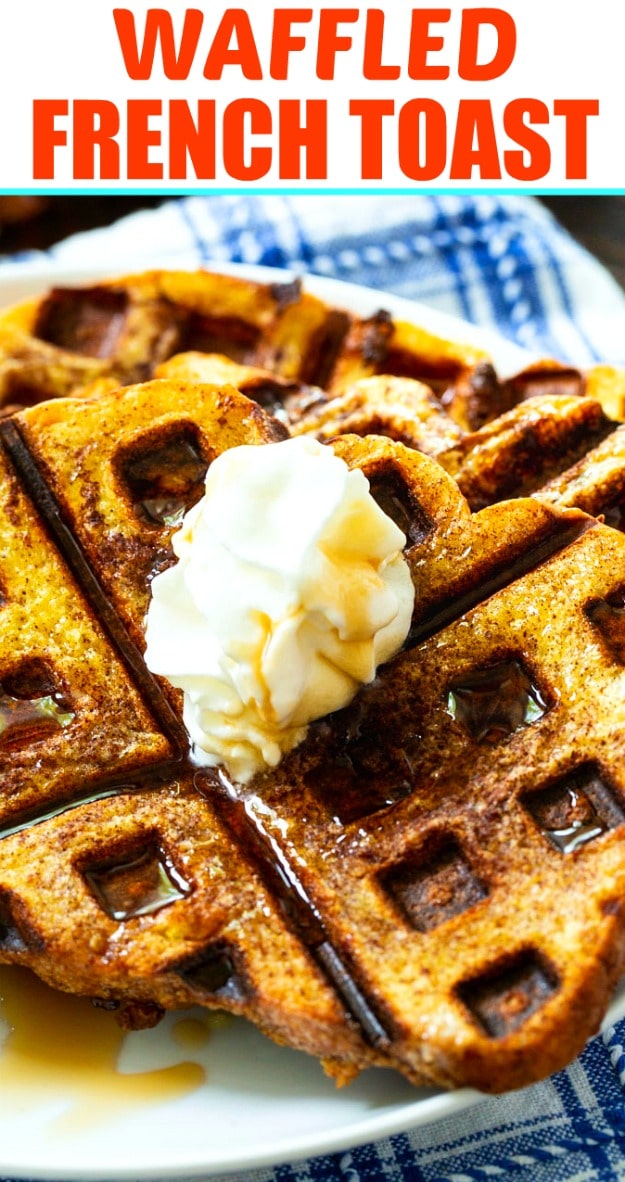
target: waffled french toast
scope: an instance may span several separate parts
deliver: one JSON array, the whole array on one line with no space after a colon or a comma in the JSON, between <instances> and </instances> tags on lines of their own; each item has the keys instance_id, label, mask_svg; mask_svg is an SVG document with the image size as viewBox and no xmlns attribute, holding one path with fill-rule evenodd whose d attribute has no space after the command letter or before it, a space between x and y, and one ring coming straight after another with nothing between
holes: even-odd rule
<instances>
[{"instance_id":1,"label":"waffled french toast","mask_svg":"<svg viewBox=\"0 0 625 1182\"><path fill-rule=\"evenodd\" d=\"M5 420L0 437L16 473L54 539L57 562L71 568L87 608L129 676L160 744L157 757L114 771L112 756L104 783L88 772L51 798L43 732L20 734L6 759L42 759L37 806L12 806L0 846L0 882L5 906L3 958L30 966L51 983L127 1008L129 1021L148 1021L155 1008L199 1001L249 1015L273 1036L321 1055L341 1078L369 1062L392 1063L414 1080L452 1085L468 1082L492 1091L529 1082L569 1060L595 1028L623 965L619 896L625 851L618 832L622 786L618 771L624 671L586 605L612 599L615 569L625 562L625 538L576 510L563 511L525 498L472 515L454 480L430 459L384 438L344 437L335 449L369 477L374 496L403 523L417 594L417 609L406 648L346 710L311 726L308 739L272 773L256 778L247 790L187 763L177 692L148 675L140 656L151 572L162 569L177 512L197 496L197 466L238 441L271 442L284 430L233 388L177 384L160 379L86 400L53 400ZM611 707L600 721L569 689L571 670ZM69 747L81 714L68 673L65 694L76 715L60 732ZM578 838L574 859L561 847L567 828ZM518 901L528 893L534 902L521 922ZM566 939L555 916L566 908Z\"/></svg>"},{"instance_id":2,"label":"waffled french toast","mask_svg":"<svg viewBox=\"0 0 625 1182\"><path fill-rule=\"evenodd\" d=\"M155 271L123 277L87 288L56 288L45 296L10 309L0 316L0 406L7 408L79 392L97 380L108 386L148 380L160 363L178 353L220 354L244 366L261 368L278 377L283 387L293 383L339 394L357 378L383 373L424 379L470 427L482 422L481 403L496 403L498 383L487 355L473 346L452 343L417 326L393 320L384 310L365 320L329 305L302 289L299 281L265 285L230 276L200 272Z\"/></svg>"},{"instance_id":3,"label":"waffled french toast","mask_svg":"<svg viewBox=\"0 0 625 1182\"><path fill-rule=\"evenodd\" d=\"M311 435L325 443L347 434L380 435L435 458L455 480L474 511L502 500L528 494L565 507L576 506L620 529L625 505L625 393L625 370L610 366L596 366L585 373L545 360L499 383L500 397L493 402L490 414L482 413L482 425L473 431L465 429L428 385L416 379L385 375L359 379L337 395L290 386L287 390L269 372L253 367L243 367L225 357L182 353L155 367L156 376L205 381L228 379L251 398L260 390L260 401L287 425L292 435ZM497 413L503 403L508 409Z\"/></svg>"},{"instance_id":4,"label":"waffled french toast","mask_svg":"<svg viewBox=\"0 0 625 1182\"><path fill-rule=\"evenodd\" d=\"M34 409L29 420L4 420L2 459L2 618L4 623L1 686L3 783L0 852L1 958L31 966L51 985L96 997L130 1026L153 1024L164 1007L188 1005L203 996L236 1013L244 1013L276 1038L320 1055L338 1078L347 1077L373 1058L349 1015L284 917L282 900L276 897L212 805L197 793L175 692L153 680L141 660L142 628L152 574L173 557L167 545L174 527L167 515L197 497L198 473L222 447L271 442L284 430L233 389L181 388L162 382L138 387L103 402L96 437L93 420L79 415L95 404L55 401ZM24 440L40 433L59 448L40 468ZM77 466L65 491L78 493L73 505L57 497L67 463ZM70 524L74 512L84 527L75 533ZM57 430L45 417L53 409ZM115 427L105 426L114 408ZM105 567L113 578L99 578Z\"/></svg>"},{"instance_id":5,"label":"waffled french toast","mask_svg":"<svg viewBox=\"0 0 625 1182\"><path fill-rule=\"evenodd\" d=\"M61 291L0 319L0 380L6 415L0 426L0 587L5 624L0 659L0 750L7 786L0 800L0 960L27 965L56 987L96 997L128 1026L150 1025L164 1009L196 1002L248 1016L273 1038L316 1054L341 1083L370 1063L396 1067L413 1082L499 1091L529 1083L568 1063L596 1030L625 964L625 632L625 536L598 518L619 524L625 493L619 374L605 369L585 375L548 362L501 382L486 357L378 315L368 322L328 308L293 285L275 289L214 276L153 273L77 292ZM174 560L170 542L184 512L202 495L205 470L221 451L242 443L271 444L289 434L313 433L366 475L377 502L402 528L416 596L412 628L402 651L347 708L310 725L307 739L277 766L245 786L190 762L179 691L147 671L142 655L151 579Z\"/></svg>"}]
</instances>

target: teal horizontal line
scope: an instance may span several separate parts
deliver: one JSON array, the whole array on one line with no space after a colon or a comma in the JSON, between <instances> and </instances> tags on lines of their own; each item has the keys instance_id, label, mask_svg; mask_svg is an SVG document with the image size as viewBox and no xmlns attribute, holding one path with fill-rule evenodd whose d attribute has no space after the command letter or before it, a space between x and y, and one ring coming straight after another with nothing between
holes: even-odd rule
<instances>
[{"instance_id":1,"label":"teal horizontal line","mask_svg":"<svg viewBox=\"0 0 625 1182\"><path fill-rule=\"evenodd\" d=\"M69 188L33 188L26 187L0 188L0 196L25 196L29 195L52 196L151 196L155 197L256 195L261 196L276 195L345 196L398 196L415 195L460 196L493 196L527 194L537 196L590 196L625 195L625 188L580 188L574 187L558 188L529 186L521 187L482 187L478 188L414 186L379 188L361 187L261 187L165 188L78 188L73 186Z\"/></svg>"}]
</instances>

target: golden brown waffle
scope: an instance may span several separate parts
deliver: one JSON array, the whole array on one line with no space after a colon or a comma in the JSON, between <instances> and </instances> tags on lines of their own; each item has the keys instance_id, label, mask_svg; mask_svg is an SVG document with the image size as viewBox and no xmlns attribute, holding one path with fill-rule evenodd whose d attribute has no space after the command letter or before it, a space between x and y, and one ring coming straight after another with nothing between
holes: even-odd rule
<instances>
[{"instance_id":1,"label":"golden brown waffle","mask_svg":"<svg viewBox=\"0 0 625 1182\"><path fill-rule=\"evenodd\" d=\"M483 357L380 315L366 322L329 308L292 286L277 289L214 276L156 273L77 292L57 292L0 320L0 388L5 402L28 402L89 387L98 401L37 407L5 427L4 441L81 586L80 593L31 512L21 534L39 533L111 658L122 668L121 689L111 680L118 715L133 695L140 720L138 740L120 727L111 749L99 741L111 722L98 681L91 682L93 733L84 730L92 767L74 735L88 715L77 692L83 667L80 647L62 670L53 643L38 657L36 635L15 629L23 654L0 682L14 717L5 739L8 790L0 852L1 957L29 965L59 987L97 995L133 1025L152 1021L160 1008L201 1001L250 1016L274 1037L321 1056L340 1080L369 1062L392 1062L412 1079L500 1090L536 1079L568 1061L595 1028L623 962L619 910L623 869L618 830L625 816L621 773L624 560L619 536L547 506L578 505L619 525L625 497L622 433L606 418L625 417L622 374L603 366L585 375L548 362L500 383ZM196 381L235 384L297 432L379 434L439 457L476 509L531 491L541 499L469 513L451 479L394 443L346 440L337 446L370 475L376 497L407 533L419 604L409 646L347 712L312 727L308 742L243 801L227 780L193 775L171 756L182 744L178 694L146 677L140 655L150 576L172 560L168 541L182 509L199 496L204 467L224 446L280 438L280 427L232 391L198 390ZM607 707L590 732L582 704L590 694ZM154 374L169 379L113 394L118 381ZM585 687L584 701L571 700L572 677ZM566 905L567 926L554 929L553 913ZM29 730L32 706L47 718Z\"/></svg>"},{"instance_id":2,"label":"golden brown waffle","mask_svg":"<svg viewBox=\"0 0 625 1182\"><path fill-rule=\"evenodd\" d=\"M362 436L375 432L434 457L456 481L474 511L508 498L531 495L561 507L578 507L620 529L625 521L625 429L618 420L625 417L625 371L607 366L595 366L586 375L547 362L512 377L506 385L513 391L513 407L472 431L463 431L426 387L411 380L381 377L358 381L340 397L319 399L287 418L291 434L311 434L326 442L352 430ZM182 357L167 362L182 371L186 360ZM204 371L208 373L212 359L204 358Z\"/></svg>"},{"instance_id":3,"label":"golden brown waffle","mask_svg":"<svg viewBox=\"0 0 625 1182\"><path fill-rule=\"evenodd\" d=\"M427 382L462 422L473 428L501 410L495 374L484 352L471 346L450 342L413 325L394 321L385 311L363 320L346 311L329 306L301 289L299 282L262 284L218 274L153 271L87 287L54 289L44 297L5 311L0 317L0 407L28 406L47 398L78 393L95 381L119 384L147 380L161 363L176 353L221 354L245 366L261 367L285 383L325 388L339 394L358 378L393 373Z\"/></svg>"},{"instance_id":4,"label":"golden brown waffle","mask_svg":"<svg viewBox=\"0 0 625 1182\"><path fill-rule=\"evenodd\" d=\"M384 1061L363 1043L356 1026L319 967L285 921L282 906L208 801L201 800L187 772L171 766L167 774L139 780L131 771L113 793L98 795L95 785L87 802L58 810L37 808L38 823L3 831L0 847L2 961L27 965L54 987L91 996L130 1029L154 1024L165 1009L200 1003L248 1017L276 1040L321 1057L328 1072L341 1084L371 1062Z\"/></svg>"},{"instance_id":5,"label":"golden brown waffle","mask_svg":"<svg viewBox=\"0 0 625 1182\"><path fill-rule=\"evenodd\" d=\"M439 454L440 463L455 478L474 511L506 498L535 493L544 484L573 466L589 452L613 433L617 425L607 418L599 402L591 398L572 396L539 396L529 399L475 432L465 435L453 448Z\"/></svg>"},{"instance_id":6,"label":"golden brown waffle","mask_svg":"<svg viewBox=\"0 0 625 1182\"><path fill-rule=\"evenodd\" d=\"M33 409L31 418L17 420L22 423L36 422L38 436L45 441L45 456L39 452L44 475L66 519L80 519L85 543L91 552L99 551L98 570L107 594L115 596L115 605L139 646L143 641L143 622L149 599L151 578L174 559L168 541L185 513L203 494L206 469L219 452L242 443L259 444L285 438L285 428L231 386L211 387L190 383L156 380L69 404L64 400L52 400ZM67 461L75 466L70 479Z\"/></svg>"},{"instance_id":7,"label":"golden brown waffle","mask_svg":"<svg viewBox=\"0 0 625 1182\"><path fill-rule=\"evenodd\" d=\"M428 462L371 439L364 444L345 440L340 450L371 473L377 493L388 479L385 499L407 505L417 492L422 514L422 538L409 553L417 590L416 616L407 648L343 714L314 725L306 744L254 788L246 810L258 813L275 842L284 842L297 863L302 881L330 936L382 1021L397 1059L445 1084L467 1082L488 1090L521 1085L553 1070L575 1051L581 1021L585 1038L599 1017L604 986L622 970L623 823L625 819L623 649L617 649L625 553L625 538L578 515L546 517L536 503L522 499L469 516L468 509L434 468L424 485L412 476Z\"/></svg>"},{"instance_id":8,"label":"golden brown waffle","mask_svg":"<svg viewBox=\"0 0 625 1182\"><path fill-rule=\"evenodd\" d=\"M263 369L240 365L220 355L192 353L176 355L156 368L155 377L213 384L228 382L283 422L292 434L312 434L323 443L341 434L384 435L432 456L448 449L463 437L463 432L442 407L440 401L428 386L413 379L381 376L360 379L336 397L318 388L287 382ZM88 391L92 396L104 390L94 386Z\"/></svg>"},{"instance_id":9,"label":"golden brown waffle","mask_svg":"<svg viewBox=\"0 0 625 1182\"><path fill-rule=\"evenodd\" d=\"M326 438L353 430L360 434L381 433L438 455L439 434L474 431L533 396L588 396L597 399L611 419L625 419L625 370L600 365L585 373L550 360L539 362L511 378L499 379L485 351L437 336L422 328L393 318L383 310L366 319L327 304L303 290L298 281L266 285L218 273L151 271L80 288L58 288L41 297L0 314L0 414L56 396L109 390L118 385L159 376L239 385L233 373L223 369L234 362L247 393L291 426L305 420L305 429ZM362 379L399 378L393 383L362 384ZM411 424L410 403L415 407L416 428ZM416 391L420 381L431 393ZM446 412L435 422L437 409Z\"/></svg>"},{"instance_id":10,"label":"golden brown waffle","mask_svg":"<svg viewBox=\"0 0 625 1182\"><path fill-rule=\"evenodd\" d=\"M53 809L69 798L106 790L109 783L170 761L175 753L160 724L161 705L153 693L141 694L129 680L125 666L111 646L105 631L75 585L3 455L0 456L0 564L2 643L0 662L0 754L1 770L0 825L7 826L36 809Z\"/></svg>"},{"instance_id":11,"label":"golden brown waffle","mask_svg":"<svg viewBox=\"0 0 625 1182\"><path fill-rule=\"evenodd\" d=\"M329 397L320 387L307 385L301 382L286 379L261 367L243 365L221 354L209 354L192 351L175 355L155 368L154 377L177 381L217 385L230 384L246 396L257 403L269 414L285 424L290 430L316 407L325 405ZM87 392L91 396L105 391L92 385Z\"/></svg>"},{"instance_id":12,"label":"golden brown waffle","mask_svg":"<svg viewBox=\"0 0 625 1182\"><path fill-rule=\"evenodd\" d=\"M349 464L362 467L379 502L404 528L416 590L415 617L406 647L348 709L312 725L307 740L276 769L243 790L214 772L191 773L183 756L163 779L125 774L113 797L69 806L53 818L39 799L37 821L0 840L0 892L7 905L2 957L29 965L61 987L99 994L110 1003L174 1006L193 1000L245 1013L276 1037L325 1057L343 1078L368 1061L392 1063L411 1078L451 1086L468 1082L493 1092L531 1082L568 1062L596 1029L625 961L621 902L625 885L625 705L618 597L625 582L625 537L584 515L523 498L472 515L454 480L430 459L385 438L351 436L334 445ZM139 657L150 570L166 563L172 516L197 496L196 452L208 461L226 445L275 439L282 429L234 390L171 384L162 379L83 402L58 402L32 408L4 424L0 436L54 538L133 673L131 679L172 747L180 743L176 694L146 676ZM148 882L158 909L142 908Z\"/></svg>"},{"instance_id":13,"label":"golden brown waffle","mask_svg":"<svg viewBox=\"0 0 625 1182\"><path fill-rule=\"evenodd\" d=\"M513 408L489 421L476 431L464 431L427 386L412 379L383 376L361 379L337 396L294 384L288 385L262 369L242 366L216 355L180 354L159 366L158 376L201 381L228 380L279 417L293 434L311 434L325 443L347 433L380 434L438 459L459 485L474 511L503 499L530 494L562 507L576 506L618 528L625 522L625 437L617 419L625 417L625 371L609 366L596 366L585 374L546 361L514 376L506 384L505 402L514 402Z\"/></svg>"},{"instance_id":14,"label":"golden brown waffle","mask_svg":"<svg viewBox=\"0 0 625 1182\"><path fill-rule=\"evenodd\" d=\"M518 405L525 400L540 396L548 397L573 395L591 397L600 402L606 414L614 420L625 420L625 368L607 365L596 365L584 372L573 367L568 367L553 360L544 360L534 364L505 381L501 410L497 410L497 414Z\"/></svg>"},{"instance_id":15,"label":"golden brown waffle","mask_svg":"<svg viewBox=\"0 0 625 1182\"><path fill-rule=\"evenodd\" d=\"M465 435L451 449L438 451L437 459L454 478L474 511L507 498L530 494L540 500L563 508L577 507L619 529L625 527L625 427L607 417L599 401L585 396L537 396L529 399L475 432Z\"/></svg>"},{"instance_id":16,"label":"golden brown waffle","mask_svg":"<svg viewBox=\"0 0 625 1182\"><path fill-rule=\"evenodd\" d=\"M108 425L111 401L96 425L86 403L58 401L36 408L36 422L54 451L48 475L67 463L79 434L82 443L73 456L81 477L75 501L70 483L59 501L34 467L11 420L4 422L5 447L15 455L20 476L0 451L0 576L3 626L0 661L0 755L3 789L0 801L0 958L33 967L51 985L96 997L130 1026L154 1023L163 1009L202 1001L249 1017L275 1038L323 1057L328 1070L341 1081L380 1056L364 1045L357 1026L284 915L283 902L267 886L249 852L229 833L212 804L198 796L186 758L186 736L176 715L177 694L166 695L147 670L122 620L133 626L140 648L151 573L170 560L171 518L195 500L207 464L223 447L269 442L283 435L283 428L232 389L206 390L154 382L115 399L117 434ZM93 536L113 579L100 584L67 525L76 510Z\"/></svg>"},{"instance_id":17,"label":"golden brown waffle","mask_svg":"<svg viewBox=\"0 0 625 1182\"><path fill-rule=\"evenodd\" d=\"M290 425L305 419L306 429L327 438L354 429L360 434L380 432L414 445L407 407L414 382L424 383L435 397L431 405L448 413L436 425L440 430L473 432L530 397L585 395L599 401L610 418L625 421L625 370L602 364L584 372L547 359L510 378L498 378L486 353L469 345L447 340L413 324L395 321L383 310L366 320L327 304L302 290L299 281L265 285L221 274L153 271L109 280L88 287L62 288L0 313L0 409L2 413L52 397L101 390L159 375L212 382L236 381L233 373L223 374L224 365L234 361L251 397L256 387L259 403ZM405 378L389 387L390 404L383 405L380 383L359 389L362 378ZM426 451L437 455L436 442L425 432ZM417 418L423 419L423 398L417 398ZM423 443L423 430L417 421L417 447Z\"/></svg>"},{"instance_id":18,"label":"golden brown waffle","mask_svg":"<svg viewBox=\"0 0 625 1182\"><path fill-rule=\"evenodd\" d=\"M286 424L292 434L310 434L324 442L347 433L384 435L434 457L450 454L443 462L457 475L463 465L489 468L500 456L497 484L502 490L506 482L517 496L524 480L536 488L542 473L574 462L610 424L625 419L625 369L597 365L585 373L545 360L498 384L495 391L486 384L479 410L475 409L476 431L459 412L456 388L450 401L445 393L439 396L425 383L409 378L386 375L358 379L338 393L287 381L258 367L243 366L218 354L182 353L157 366L154 376L212 383L228 381ZM479 386L477 369L473 376L474 390ZM484 504L496 499L488 492ZM591 412L587 399L597 404ZM97 384L88 392L98 394ZM585 404L575 409L579 398ZM518 465L520 478L514 477Z\"/></svg>"}]
</instances>

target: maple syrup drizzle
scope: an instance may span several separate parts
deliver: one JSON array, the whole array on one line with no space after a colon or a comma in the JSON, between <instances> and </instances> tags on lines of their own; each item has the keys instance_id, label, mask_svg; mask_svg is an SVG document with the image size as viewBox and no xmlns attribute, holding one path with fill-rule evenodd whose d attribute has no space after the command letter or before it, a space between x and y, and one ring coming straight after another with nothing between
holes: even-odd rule
<instances>
[{"instance_id":1,"label":"maple syrup drizzle","mask_svg":"<svg viewBox=\"0 0 625 1182\"><path fill-rule=\"evenodd\" d=\"M192 1052L202 1049L208 1042L211 1036L211 1029L207 1021L203 1021L198 1018L182 1018L177 1020L172 1029L172 1034L175 1042L181 1049ZM210 1024L214 1026L214 1018Z\"/></svg>"},{"instance_id":2,"label":"maple syrup drizzle","mask_svg":"<svg viewBox=\"0 0 625 1182\"><path fill-rule=\"evenodd\" d=\"M247 851L251 853L261 874L267 882L272 893L280 899L286 919L290 920L299 938L322 968L344 1003L348 1011L359 1024L365 1039L374 1047L382 1049L390 1045L390 1037L369 1001L352 976L347 965L330 941L319 913L280 845L272 836L262 817L264 806L256 797L240 798L234 785L220 768L214 780L209 773L196 773L196 787L202 793L202 783L209 780L217 791L214 803L221 803L224 820Z\"/></svg>"},{"instance_id":3,"label":"maple syrup drizzle","mask_svg":"<svg viewBox=\"0 0 625 1182\"><path fill-rule=\"evenodd\" d=\"M544 836L564 854L569 854L582 847L601 835L605 832L605 827L599 820L595 823L574 823L569 826L552 830L548 829L542 830Z\"/></svg>"},{"instance_id":4,"label":"maple syrup drizzle","mask_svg":"<svg viewBox=\"0 0 625 1182\"><path fill-rule=\"evenodd\" d=\"M0 965L0 1015L8 1025L9 1032L0 1051L0 1102L6 1114L27 1102L31 1107L61 1098L70 1100L67 1109L53 1121L52 1131L64 1134L81 1131L127 1113L132 1109L175 1100L193 1092L205 1082L206 1072L199 1063L186 1060L167 1067L131 1074L118 1071L117 1064L125 1036L110 1013L94 1008L88 1000L52 990L26 969ZM210 1037L210 1020L207 1013L206 1025L199 1019L182 1019L173 1027L172 1036L184 1052L191 1053L200 1049ZM176 1028L182 1027L182 1037Z\"/></svg>"},{"instance_id":5,"label":"maple syrup drizzle","mask_svg":"<svg viewBox=\"0 0 625 1182\"><path fill-rule=\"evenodd\" d=\"M53 695L46 695L35 698L19 698L0 690L0 743L9 743L21 738L33 739L38 731L44 732L54 727L65 728L73 721L75 714L57 701Z\"/></svg>"},{"instance_id":6,"label":"maple syrup drizzle","mask_svg":"<svg viewBox=\"0 0 625 1182\"><path fill-rule=\"evenodd\" d=\"M547 824L539 825L543 836L563 854L570 854L605 833L608 827L600 816L592 801L585 794L580 792L574 787L566 787L565 798L568 816L560 818L566 823L554 826Z\"/></svg>"},{"instance_id":7,"label":"maple syrup drizzle","mask_svg":"<svg viewBox=\"0 0 625 1182\"><path fill-rule=\"evenodd\" d=\"M94 895L103 909L111 918L119 921L154 913L189 894L191 888L167 857L153 844L139 853L120 859L111 859L104 865L83 868L83 875Z\"/></svg>"},{"instance_id":8,"label":"maple syrup drizzle","mask_svg":"<svg viewBox=\"0 0 625 1182\"><path fill-rule=\"evenodd\" d=\"M552 705L519 661L511 659L476 671L450 686L447 697L447 712L467 733L476 742L488 742L493 743L542 718Z\"/></svg>"}]
</instances>

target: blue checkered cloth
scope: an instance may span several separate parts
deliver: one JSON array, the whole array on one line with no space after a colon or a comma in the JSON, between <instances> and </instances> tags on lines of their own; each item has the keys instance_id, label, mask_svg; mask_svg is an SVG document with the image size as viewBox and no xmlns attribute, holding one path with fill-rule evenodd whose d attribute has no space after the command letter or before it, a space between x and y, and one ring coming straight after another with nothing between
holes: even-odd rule
<instances>
[{"instance_id":1,"label":"blue checkered cloth","mask_svg":"<svg viewBox=\"0 0 625 1182\"><path fill-rule=\"evenodd\" d=\"M0 277L19 268L36 276L38 268L86 266L123 269L125 260L188 268L224 261L285 267L349 281L411 298L491 328L535 354L551 355L581 366L597 359L625 363L625 296L604 270L563 231L539 203L527 197L364 197L262 196L242 195L175 199L154 210L137 213L105 229L74 237L44 256L34 253L0 262ZM591 1182L625 1178L625 1021L590 1044L578 1061L548 1081L516 1093L487 1100L448 1119L372 1144L302 1163L252 1171L245 1177L256 1182L487 1182L509 1177L521 1182Z\"/></svg>"},{"instance_id":2,"label":"blue checkered cloth","mask_svg":"<svg viewBox=\"0 0 625 1182\"><path fill-rule=\"evenodd\" d=\"M535 354L550 355L582 366L596 359L625 362L625 297L610 276L559 227L545 207L525 196L459 198L455 197L238 196L193 197L169 202L157 209L134 214L109 227L79 235L60 244L45 256L34 252L0 261L0 274L15 270L17 262L25 274L56 262L60 267L91 266L102 269L124 269L126 259L133 267L158 260L161 266L195 267L223 261L284 267L359 284L420 301L475 323L488 326Z\"/></svg>"}]
</instances>

